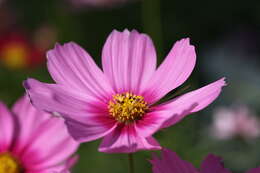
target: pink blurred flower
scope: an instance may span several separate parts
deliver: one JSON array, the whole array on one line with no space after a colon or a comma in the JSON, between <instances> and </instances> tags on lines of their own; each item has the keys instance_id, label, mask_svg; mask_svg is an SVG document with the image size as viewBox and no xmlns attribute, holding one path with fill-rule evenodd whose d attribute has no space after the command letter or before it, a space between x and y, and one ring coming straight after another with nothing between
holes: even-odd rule
<instances>
[{"instance_id":1,"label":"pink blurred flower","mask_svg":"<svg viewBox=\"0 0 260 173\"><path fill-rule=\"evenodd\" d=\"M57 44L55 48L47 53L48 61L48 69L56 84L45 84L33 79L29 79L23 83L33 103L39 109L51 112L55 112L64 117L70 133L77 140L81 142L86 142L98 139L104 137L98 151L113 153L128 153L135 152L139 150L154 150L161 149L160 144L151 136L160 129L168 127L178 122L187 115L200 110L204 108L217 98L225 84L224 78L197 90L188 93L160 105L154 105L169 92L182 84L190 75L195 65L196 54L193 46L189 44L189 39L182 39L175 44L163 63L156 70L156 52L152 41L147 35L132 31L125 30L124 32L113 31L108 38L103 48L102 55L102 64L104 72L97 66L88 53L75 43L68 43L62 46Z\"/></svg>"},{"instance_id":2,"label":"pink blurred flower","mask_svg":"<svg viewBox=\"0 0 260 173\"><path fill-rule=\"evenodd\" d=\"M186 161L181 159L176 153L168 149L163 149L161 158L160 158L154 154L151 161L153 173L232 173L228 169L224 168L224 166L221 158L212 154L209 154L204 160L201 165L201 166L200 170L196 169L192 164ZM260 166L259 168L255 168L248 171L246 172L249 173L259 173L260 171Z\"/></svg>"},{"instance_id":3,"label":"pink blurred flower","mask_svg":"<svg viewBox=\"0 0 260 173\"><path fill-rule=\"evenodd\" d=\"M64 119L51 117L52 115L38 111L31 104L27 95L16 102L10 113L4 104L0 103L0 173L16 173L20 172L29 173L47 173L64 171L66 167L69 168L67 163L71 156L76 150L78 147L78 143L73 140L69 135L64 124Z\"/></svg>"},{"instance_id":4,"label":"pink blurred flower","mask_svg":"<svg viewBox=\"0 0 260 173\"><path fill-rule=\"evenodd\" d=\"M95 7L98 8L96 7L106 8L104 7L108 8L122 5L128 2L132 2L136 0L69 0L74 6L79 8L86 7Z\"/></svg>"},{"instance_id":5,"label":"pink blurred flower","mask_svg":"<svg viewBox=\"0 0 260 173\"><path fill-rule=\"evenodd\" d=\"M260 122L255 115L252 114L249 109L245 106L235 106L237 107L225 108L218 108L215 112L213 118L213 124L211 128L212 135L218 139L227 139L238 136L246 139L255 138L259 136L260 134Z\"/></svg>"}]
</instances>

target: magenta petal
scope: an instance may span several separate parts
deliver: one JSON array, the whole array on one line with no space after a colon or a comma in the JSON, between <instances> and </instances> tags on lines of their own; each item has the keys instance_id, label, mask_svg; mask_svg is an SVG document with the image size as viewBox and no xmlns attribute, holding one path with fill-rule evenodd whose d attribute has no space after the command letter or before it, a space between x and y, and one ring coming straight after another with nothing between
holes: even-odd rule
<instances>
[{"instance_id":1,"label":"magenta petal","mask_svg":"<svg viewBox=\"0 0 260 173\"><path fill-rule=\"evenodd\" d=\"M162 127L162 126L171 116L172 115L165 111L153 111L148 113L140 120L136 121L135 126L135 127L137 134L143 137L147 137L151 136Z\"/></svg>"},{"instance_id":2,"label":"magenta petal","mask_svg":"<svg viewBox=\"0 0 260 173\"><path fill-rule=\"evenodd\" d=\"M102 64L105 75L109 78L114 88L118 92L132 92L135 94L139 94L139 90L144 87L154 72L156 67L156 54L154 46L152 40L146 34L141 34L134 30L130 32L127 29L123 32L119 32L115 30L110 34L103 48L102 55Z\"/></svg>"},{"instance_id":3,"label":"magenta petal","mask_svg":"<svg viewBox=\"0 0 260 173\"><path fill-rule=\"evenodd\" d=\"M12 143L12 140L14 136L14 132L15 124L13 115L9 112L7 108L4 104L0 102L0 153L5 151L8 150L8 149Z\"/></svg>"},{"instance_id":4,"label":"magenta petal","mask_svg":"<svg viewBox=\"0 0 260 173\"><path fill-rule=\"evenodd\" d=\"M126 125L121 124L109 134L104 137L100 146L99 145L99 150L100 152L113 153L130 153L135 152L139 150L157 150L161 149L161 148L159 144L153 137L149 137L145 138L141 136L138 136L134 127L132 124Z\"/></svg>"},{"instance_id":5,"label":"magenta petal","mask_svg":"<svg viewBox=\"0 0 260 173\"><path fill-rule=\"evenodd\" d=\"M74 155L76 156L73 156L68 159L67 160L64 164L59 167L54 168L53 170L49 170L49 173L70 173L70 169L76 164L77 161L78 163L79 155Z\"/></svg>"},{"instance_id":6,"label":"magenta petal","mask_svg":"<svg viewBox=\"0 0 260 173\"><path fill-rule=\"evenodd\" d=\"M92 117L86 118L79 121L78 121L74 119L66 119L66 124L68 128L68 130L74 139L75 139L80 142L86 142L98 139L108 134L113 130L114 130L117 125L114 119L111 119L107 116L109 115L104 115L100 114L102 115L97 115Z\"/></svg>"},{"instance_id":7,"label":"magenta petal","mask_svg":"<svg viewBox=\"0 0 260 173\"><path fill-rule=\"evenodd\" d=\"M150 162L152 163L153 167L153 173L198 173L198 172L194 166L190 163L179 158L177 154L168 149L163 149L161 159L157 156L155 154Z\"/></svg>"},{"instance_id":8,"label":"magenta petal","mask_svg":"<svg viewBox=\"0 0 260 173\"><path fill-rule=\"evenodd\" d=\"M16 139L12 152L19 156L19 158L25 167L29 170L38 170L49 167L58 165L64 161L72 155L76 150L78 146L78 142L74 141L67 131L65 124L63 119L54 117L50 114L45 113L37 110L33 107L27 97L22 97L15 105L13 109L19 123L19 134Z\"/></svg>"},{"instance_id":9,"label":"magenta petal","mask_svg":"<svg viewBox=\"0 0 260 173\"><path fill-rule=\"evenodd\" d=\"M146 89L142 94L150 103L154 103L160 99L169 92L174 89L181 85L190 75L194 68L196 59L196 55L194 46L190 45L189 40L190 39L183 39L181 40L176 42L173 47L172 49L163 62L156 71L152 78L150 79Z\"/></svg>"},{"instance_id":10,"label":"magenta petal","mask_svg":"<svg viewBox=\"0 0 260 173\"><path fill-rule=\"evenodd\" d=\"M260 173L260 167L251 169L248 171L245 173Z\"/></svg>"},{"instance_id":11,"label":"magenta petal","mask_svg":"<svg viewBox=\"0 0 260 173\"><path fill-rule=\"evenodd\" d=\"M35 128L41 126L44 122L48 122L49 118L50 120L50 115L46 115L46 114L37 110L30 104L30 99L26 96L25 96L16 101L16 102L12 108L12 111L15 115L17 121L19 125L17 126L19 129L19 133L16 138L15 143L15 152L18 154L22 153L25 147L29 144L30 144L32 139L36 134Z\"/></svg>"},{"instance_id":12,"label":"magenta petal","mask_svg":"<svg viewBox=\"0 0 260 173\"><path fill-rule=\"evenodd\" d=\"M203 109L215 100L219 95L221 91L222 87L226 85L224 78L223 78L219 80L201 88L183 95L176 98L172 100L167 103L160 105L154 108L156 110L167 111L169 115L168 116L168 117L172 117L164 123L163 128L168 127L176 123L186 116L186 115L199 111Z\"/></svg>"},{"instance_id":13,"label":"magenta petal","mask_svg":"<svg viewBox=\"0 0 260 173\"><path fill-rule=\"evenodd\" d=\"M52 77L57 83L65 86L71 90L74 90L80 93L84 93L91 96L101 99L107 98L107 96L114 93L107 79L103 73L95 63L88 53L78 45L76 43L70 42L62 46L57 44L53 50L51 50L47 53L48 61L48 69Z\"/></svg>"},{"instance_id":14,"label":"magenta petal","mask_svg":"<svg viewBox=\"0 0 260 173\"><path fill-rule=\"evenodd\" d=\"M222 158L219 157L212 154L209 154L202 163L201 166L201 173L231 173L231 171L227 170L229 169L224 168L222 161Z\"/></svg>"},{"instance_id":15,"label":"magenta petal","mask_svg":"<svg viewBox=\"0 0 260 173\"><path fill-rule=\"evenodd\" d=\"M107 112L107 104L99 101L92 97L82 94L68 90L62 86L55 84L45 84L33 79L29 79L24 82L24 86L26 90L29 95L33 105L37 107L38 109L43 110L49 112L57 112L63 115L76 116L84 116L91 112Z\"/></svg>"},{"instance_id":16,"label":"magenta petal","mask_svg":"<svg viewBox=\"0 0 260 173\"><path fill-rule=\"evenodd\" d=\"M70 169L77 163L79 159L79 155L76 155L71 157L66 161L65 165L66 163L66 168L69 169Z\"/></svg>"},{"instance_id":17,"label":"magenta petal","mask_svg":"<svg viewBox=\"0 0 260 173\"><path fill-rule=\"evenodd\" d=\"M50 112L58 112L66 119L66 123L69 131L72 136L76 139L80 141L90 141L102 137L108 133L114 128L115 124L114 119L110 119L108 115L107 105L103 103L98 101L93 98L81 96L74 93L69 92L61 87L57 85L45 84L32 79L28 79L25 84L33 104L40 109Z\"/></svg>"}]
</instances>

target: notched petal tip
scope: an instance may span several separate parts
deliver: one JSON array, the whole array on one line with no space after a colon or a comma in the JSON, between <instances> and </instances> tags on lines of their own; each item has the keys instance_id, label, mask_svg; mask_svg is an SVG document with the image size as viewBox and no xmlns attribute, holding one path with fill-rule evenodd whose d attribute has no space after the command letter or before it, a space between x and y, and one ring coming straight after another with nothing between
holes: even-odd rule
<instances>
[{"instance_id":1,"label":"notched petal tip","mask_svg":"<svg viewBox=\"0 0 260 173\"><path fill-rule=\"evenodd\" d=\"M130 31L126 28L127 29L124 29L122 33L125 34L129 35L132 31Z\"/></svg>"},{"instance_id":2,"label":"notched petal tip","mask_svg":"<svg viewBox=\"0 0 260 173\"><path fill-rule=\"evenodd\" d=\"M219 90L223 90L221 89L229 84L225 81L227 80L226 77L223 77L221 78L215 82L214 82L216 86L219 86Z\"/></svg>"},{"instance_id":3,"label":"notched petal tip","mask_svg":"<svg viewBox=\"0 0 260 173\"><path fill-rule=\"evenodd\" d=\"M219 80L222 80L223 83L222 84L223 86L227 86L228 85L226 77L223 77Z\"/></svg>"},{"instance_id":4,"label":"notched petal tip","mask_svg":"<svg viewBox=\"0 0 260 173\"><path fill-rule=\"evenodd\" d=\"M48 52L47 50L47 55L52 52L66 47L69 46L80 46L78 44L73 41L68 41L70 42L63 43L63 44L56 42L53 49L50 49Z\"/></svg>"},{"instance_id":5,"label":"notched petal tip","mask_svg":"<svg viewBox=\"0 0 260 173\"><path fill-rule=\"evenodd\" d=\"M183 37L183 41L188 42L186 43L190 44L190 38L188 37L184 38Z\"/></svg>"},{"instance_id":6,"label":"notched petal tip","mask_svg":"<svg viewBox=\"0 0 260 173\"><path fill-rule=\"evenodd\" d=\"M146 38L150 38L147 34L143 33L140 33L138 30L134 29L130 30L126 28L122 31L120 31L115 29L111 32L110 36L115 34L118 35L122 35L120 34L124 35L124 34L129 36L133 35L142 36Z\"/></svg>"},{"instance_id":7,"label":"notched petal tip","mask_svg":"<svg viewBox=\"0 0 260 173\"><path fill-rule=\"evenodd\" d=\"M120 34L121 32L119 30L115 29L113 29L111 33L110 32L109 37L115 35L116 34ZM126 29L125 29L125 30L129 31Z\"/></svg>"},{"instance_id":8,"label":"notched petal tip","mask_svg":"<svg viewBox=\"0 0 260 173\"><path fill-rule=\"evenodd\" d=\"M186 44L190 47L195 49L195 47L190 43L190 39L188 36L187 38L183 38L175 43L184 44Z\"/></svg>"},{"instance_id":9,"label":"notched petal tip","mask_svg":"<svg viewBox=\"0 0 260 173\"><path fill-rule=\"evenodd\" d=\"M59 47L63 45L62 44L58 42L56 42L54 46L54 50L55 49ZM51 50L52 50L52 49L51 48Z\"/></svg>"},{"instance_id":10,"label":"notched petal tip","mask_svg":"<svg viewBox=\"0 0 260 173\"><path fill-rule=\"evenodd\" d=\"M29 83L28 85L28 80L30 79L28 79L22 82L24 83L22 83L23 87L27 90L30 90L31 89Z\"/></svg>"}]
</instances>

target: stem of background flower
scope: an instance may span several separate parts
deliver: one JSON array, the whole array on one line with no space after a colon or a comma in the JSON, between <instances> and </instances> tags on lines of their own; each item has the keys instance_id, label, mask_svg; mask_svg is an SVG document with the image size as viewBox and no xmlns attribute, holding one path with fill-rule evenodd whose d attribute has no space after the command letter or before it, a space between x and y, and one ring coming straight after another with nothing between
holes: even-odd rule
<instances>
[{"instance_id":1,"label":"stem of background flower","mask_svg":"<svg viewBox=\"0 0 260 173\"><path fill-rule=\"evenodd\" d=\"M142 21L144 33L146 33L151 36L155 44L155 46L157 49L157 53L158 57L157 59L159 63L163 60L162 51L163 53L163 46L162 31L162 27L160 9L160 0L142 0Z\"/></svg>"},{"instance_id":2,"label":"stem of background flower","mask_svg":"<svg viewBox=\"0 0 260 173\"><path fill-rule=\"evenodd\" d=\"M129 167L129 173L134 173L134 164L133 153L129 153L128 155Z\"/></svg>"}]
</instances>

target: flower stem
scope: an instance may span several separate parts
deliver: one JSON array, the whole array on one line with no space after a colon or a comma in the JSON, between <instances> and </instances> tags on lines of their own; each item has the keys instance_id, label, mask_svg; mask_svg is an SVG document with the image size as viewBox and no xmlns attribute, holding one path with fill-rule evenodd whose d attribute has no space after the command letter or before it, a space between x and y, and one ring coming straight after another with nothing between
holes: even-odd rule
<instances>
[{"instance_id":1,"label":"flower stem","mask_svg":"<svg viewBox=\"0 0 260 173\"><path fill-rule=\"evenodd\" d=\"M133 153L129 153L128 155L129 169L129 173L134 173L134 164Z\"/></svg>"}]
</instances>

